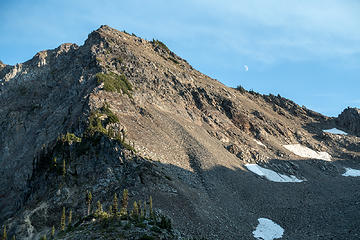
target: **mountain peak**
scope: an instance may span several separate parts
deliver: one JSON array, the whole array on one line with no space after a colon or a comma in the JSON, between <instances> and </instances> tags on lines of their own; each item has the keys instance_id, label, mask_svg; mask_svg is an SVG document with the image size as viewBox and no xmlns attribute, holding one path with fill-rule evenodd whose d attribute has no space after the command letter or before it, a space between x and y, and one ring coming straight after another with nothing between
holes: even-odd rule
<instances>
[{"instance_id":1,"label":"mountain peak","mask_svg":"<svg viewBox=\"0 0 360 240\"><path fill-rule=\"evenodd\" d=\"M107 25L102 25L96 30L94 31L101 31L105 32L108 31L109 32L114 31L118 31L118 30L111 27Z\"/></svg>"},{"instance_id":2,"label":"mountain peak","mask_svg":"<svg viewBox=\"0 0 360 240\"><path fill-rule=\"evenodd\" d=\"M95 32L109 36L112 35L117 36L118 36L118 34L122 33L118 30L110 27L111 26L105 25L101 25L99 28L92 32Z\"/></svg>"},{"instance_id":3,"label":"mountain peak","mask_svg":"<svg viewBox=\"0 0 360 240\"><path fill-rule=\"evenodd\" d=\"M125 33L119 31L106 25L101 25L99 28L90 33L86 42L93 44L96 44L102 41L105 42L109 41L113 41L115 39L119 39L120 37L125 35Z\"/></svg>"}]
</instances>

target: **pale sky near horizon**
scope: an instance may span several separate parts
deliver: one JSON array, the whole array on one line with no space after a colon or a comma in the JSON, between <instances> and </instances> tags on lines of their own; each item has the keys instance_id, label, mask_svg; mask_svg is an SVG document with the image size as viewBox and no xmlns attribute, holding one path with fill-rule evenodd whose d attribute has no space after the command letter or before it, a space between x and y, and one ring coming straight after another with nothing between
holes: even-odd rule
<instances>
[{"instance_id":1,"label":"pale sky near horizon","mask_svg":"<svg viewBox=\"0 0 360 240\"><path fill-rule=\"evenodd\" d=\"M315 1L305 0L253 0L249 1L233 0L216 1L212 0L175 0L171 1L159 0L106 1L82 0L45 1L35 0L31 1L19 0L8 1L0 0L0 60L7 64L13 65L31 59L38 51L55 48L62 43L69 42L82 45L88 34L103 24L135 34L146 39L159 39L177 54L187 60L193 67L231 87L239 85L266 94L270 93L279 94L309 108L329 116L337 116L345 107L360 107L360 1L352 0L319 0Z\"/></svg>"}]
</instances>

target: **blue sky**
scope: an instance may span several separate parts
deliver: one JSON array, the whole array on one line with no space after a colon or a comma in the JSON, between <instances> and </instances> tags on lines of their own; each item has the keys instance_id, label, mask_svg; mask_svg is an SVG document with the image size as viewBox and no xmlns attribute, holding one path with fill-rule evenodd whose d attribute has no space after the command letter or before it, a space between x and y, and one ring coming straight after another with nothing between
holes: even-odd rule
<instances>
[{"instance_id":1,"label":"blue sky","mask_svg":"<svg viewBox=\"0 0 360 240\"><path fill-rule=\"evenodd\" d=\"M103 24L132 33L147 39L157 38L167 44L169 48L185 59L197 69L231 87L239 85L263 93L279 94L309 108L330 116L335 116L348 106L360 108L360 1L340 0L298 0L253 0L249 1L233 0L175 0L169 1L161 0L103 1L37 0L27 1L16 0L10 1L0 0L0 60L7 64L14 64L28 60L39 51L54 48L66 41L82 45L89 33ZM248 66L249 70L245 71L244 65Z\"/></svg>"}]
</instances>

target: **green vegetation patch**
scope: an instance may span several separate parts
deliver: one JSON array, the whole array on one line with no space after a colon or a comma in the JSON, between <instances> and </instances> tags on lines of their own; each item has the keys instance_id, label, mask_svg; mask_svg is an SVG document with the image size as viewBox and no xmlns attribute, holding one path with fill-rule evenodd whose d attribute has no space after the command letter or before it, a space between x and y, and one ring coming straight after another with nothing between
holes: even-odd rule
<instances>
[{"instance_id":1,"label":"green vegetation patch","mask_svg":"<svg viewBox=\"0 0 360 240\"><path fill-rule=\"evenodd\" d=\"M129 96L130 97L132 97L131 93L133 90L133 88L130 82L129 82L124 74L119 75L111 72L107 74L103 73L97 73L96 76L97 80L99 84L104 83L103 89L106 91L113 92L123 93Z\"/></svg>"},{"instance_id":2,"label":"green vegetation patch","mask_svg":"<svg viewBox=\"0 0 360 240\"><path fill-rule=\"evenodd\" d=\"M82 141L82 138L78 137L73 133L71 133L67 132L65 135L61 135L60 140L61 138L61 141L69 143L70 145L74 142L78 142L78 143Z\"/></svg>"},{"instance_id":3,"label":"green vegetation patch","mask_svg":"<svg viewBox=\"0 0 360 240\"><path fill-rule=\"evenodd\" d=\"M132 146L124 141L120 141L121 145L126 149L133 152L136 152L136 149Z\"/></svg>"},{"instance_id":4,"label":"green vegetation patch","mask_svg":"<svg viewBox=\"0 0 360 240\"><path fill-rule=\"evenodd\" d=\"M105 103L99 110L92 112L91 113L89 119L89 123L88 127L86 131L87 136L89 137L100 136L96 133L100 133L109 137L109 138L117 140L124 148L131 151L136 152L135 148L128 143L125 142L125 138L126 136L125 132L115 132L111 125L107 128L108 124L114 123L118 123L119 121L118 117L110 110L110 107L108 103Z\"/></svg>"},{"instance_id":5,"label":"green vegetation patch","mask_svg":"<svg viewBox=\"0 0 360 240\"><path fill-rule=\"evenodd\" d=\"M109 122L110 123L118 123L119 121L118 117L110 110L110 107L108 103L105 103L101 109L100 108L100 112L106 115Z\"/></svg>"},{"instance_id":6,"label":"green vegetation patch","mask_svg":"<svg viewBox=\"0 0 360 240\"><path fill-rule=\"evenodd\" d=\"M89 119L89 124L87 129L87 133L90 135L94 135L96 132L100 132L106 134L107 134L107 130L104 127L102 123L101 117L101 113L97 111L91 113Z\"/></svg>"},{"instance_id":7,"label":"green vegetation patch","mask_svg":"<svg viewBox=\"0 0 360 240\"><path fill-rule=\"evenodd\" d=\"M236 90L237 90L241 93L245 93L246 92L245 88L240 85L239 84L236 88Z\"/></svg>"},{"instance_id":8,"label":"green vegetation patch","mask_svg":"<svg viewBox=\"0 0 360 240\"><path fill-rule=\"evenodd\" d=\"M152 42L152 44L156 47L160 47L165 50L168 51L170 51L166 45L162 42L158 40L153 39Z\"/></svg>"}]
</instances>

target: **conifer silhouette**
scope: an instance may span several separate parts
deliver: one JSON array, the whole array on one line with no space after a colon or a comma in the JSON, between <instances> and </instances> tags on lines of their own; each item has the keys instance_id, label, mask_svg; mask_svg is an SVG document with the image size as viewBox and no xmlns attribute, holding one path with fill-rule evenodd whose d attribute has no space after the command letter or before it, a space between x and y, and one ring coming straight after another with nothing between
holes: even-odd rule
<instances>
[{"instance_id":1,"label":"conifer silhouette","mask_svg":"<svg viewBox=\"0 0 360 240\"><path fill-rule=\"evenodd\" d=\"M63 162L62 175L64 178L66 174L66 163L64 158Z\"/></svg>"},{"instance_id":2,"label":"conifer silhouette","mask_svg":"<svg viewBox=\"0 0 360 240\"><path fill-rule=\"evenodd\" d=\"M86 197L86 201L88 209L87 210L87 215L90 215L90 211L92 199L92 195L90 191L88 191Z\"/></svg>"},{"instance_id":3,"label":"conifer silhouette","mask_svg":"<svg viewBox=\"0 0 360 240\"><path fill-rule=\"evenodd\" d=\"M68 225L71 226L72 220L72 210L69 211L68 221Z\"/></svg>"},{"instance_id":4,"label":"conifer silhouette","mask_svg":"<svg viewBox=\"0 0 360 240\"><path fill-rule=\"evenodd\" d=\"M4 226L3 231L3 238L1 239L6 240L7 240L7 235L6 226Z\"/></svg>"},{"instance_id":5,"label":"conifer silhouette","mask_svg":"<svg viewBox=\"0 0 360 240\"><path fill-rule=\"evenodd\" d=\"M60 226L62 231L64 231L66 226L66 218L65 207L63 207L61 218L61 221Z\"/></svg>"},{"instance_id":6,"label":"conifer silhouette","mask_svg":"<svg viewBox=\"0 0 360 240\"><path fill-rule=\"evenodd\" d=\"M153 207L152 195L151 197L150 195L149 204L149 214L151 218L154 218Z\"/></svg>"},{"instance_id":7,"label":"conifer silhouette","mask_svg":"<svg viewBox=\"0 0 360 240\"><path fill-rule=\"evenodd\" d=\"M139 216L139 209L138 205L136 201L135 200L133 204L132 217L137 220Z\"/></svg>"},{"instance_id":8,"label":"conifer silhouette","mask_svg":"<svg viewBox=\"0 0 360 240\"><path fill-rule=\"evenodd\" d=\"M53 224L51 234L51 238L54 239L55 235L55 227Z\"/></svg>"},{"instance_id":9,"label":"conifer silhouette","mask_svg":"<svg viewBox=\"0 0 360 240\"><path fill-rule=\"evenodd\" d=\"M124 189L123 194L122 201L121 214L120 212L121 216L127 216L128 214L128 209L127 211L128 203L128 190L126 189Z\"/></svg>"},{"instance_id":10,"label":"conifer silhouette","mask_svg":"<svg viewBox=\"0 0 360 240\"><path fill-rule=\"evenodd\" d=\"M118 200L116 192L114 195L112 209L113 216L116 216L118 212Z\"/></svg>"}]
</instances>

